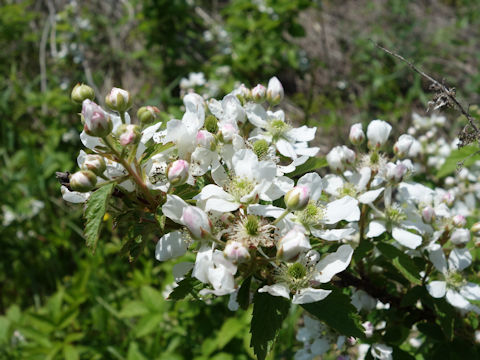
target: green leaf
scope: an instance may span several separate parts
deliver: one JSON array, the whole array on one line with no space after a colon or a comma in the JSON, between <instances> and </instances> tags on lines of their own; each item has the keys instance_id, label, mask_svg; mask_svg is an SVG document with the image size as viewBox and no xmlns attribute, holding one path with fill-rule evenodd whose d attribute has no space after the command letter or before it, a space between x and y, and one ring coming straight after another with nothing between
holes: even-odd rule
<instances>
[{"instance_id":1,"label":"green leaf","mask_svg":"<svg viewBox=\"0 0 480 360\"><path fill-rule=\"evenodd\" d=\"M145 336L149 334L159 327L163 321L164 313L158 313L154 314L150 313L141 318L135 327L134 332L136 337L139 338Z\"/></svg>"},{"instance_id":2,"label":"green leaf","mask_svg":"<svg viewBox=\"0 0 480 360\"><path fill-rule=\"evenodd\" d=\"M313 157L308 159L305 163L297 167L296 170L291 173L288 173L289 177L293 177L305 174L306 173L317 170L324 167L328 165L328 163L325 157Z\"/></svg>"},{"instance_id":3,"label":"green leaf","mask_svg":"<svg viewBox=\"0 0 480 360\"><path fill-rule=\"evenodd\" d=\"M112 183L101 187L97 191L93 192L87 201L84 217L86 221L84 234L86 238L86 245L95 251L99 236L103 218L106 212L106 208L112 192L116 184Z\"/></svg>"},{"instance_id":4,"label":"green leaf","mask_svg":"<svg viewBox=\"0 0 480 360\"><path fill-rule=\"evenodd\" d=\"M254 296L253 303L254 303L250 331L252 335L250 345L254 350L255 354L259 360L264 360L268 352L268 345L275 339L276 335L288 313L290 302L282 297L272 296L267 293L260 293L256 292Z\"/></svg>"},{"instance_id":5,"label":"green leaf","mask_svg":"<svg viewBox=\"0 0 480 360\"><path fill-rule=\"evenodd\" d=\"M320 320L324 322L329 326L336 330L341 334L363 338L364 334L360 319L355 307L350 303L350 297L334 290L328 297L323 300L313 303L300 305L306 310Z\"/></svg>"},{"instance_id":6,"label":"green leaf","mask_svg":"<svg viewBox=\"0 0 480 360\"><path fill-rule=\"evenodd\" d=\"M127 356L127 360L147 360L147 359L141 352L137 343L135 342L131 342L129 346Z\"/></svg>"},{"instance_id":7,"label":"green leaf","mask_svg":"<svg viewBox=\"0 0 480 360\"><path fill-rule=\"evenodd\" d=\"M378 243L377 247L383 255L392 260L392 264L397 268L404 277L412 283L418 285L422 284L419 273L420 271L413 260L407 255L392 245L384 243Z\"/></svg>"},{"instance_id":8,"label":"green leaf","mask_svg":"<svg viewBox=\"0 0 480 360\"><path fill-rule=\"evenodd\" d=\"M142 316L148 313L150 311L147 307L143 302L134 300L129 302L124 305L122 309L119 313L119 317L124 318L128 318L133 317Z\"/></svg>"},{"instance_id":9,"label":"green leaf","mask_svg":"<svg viewBox=\"0 0 480 360\"><path fill-rule=\"evenodd\" d=\"M476 161L480 159L480 154L472 155L476 152L480 150L477 144L472 144L459 149L453 150L447 158L437 173L437 177L442 178L455 172L457 168L457 163L464 161L463 166L470 166Z\"/></svg>"},{"instance_id":10,"label":"green leaf","mask_svg":"<svg viewBox=\"0 0 480 360\"><path fill-rule=\"evenodd\" d=\"M8 337L10 325L10 320L4 316L0 316L0 344L3 344L7 342L8 341Z\"/></svg>"},{"instance_id":11,"label":"green leaf","mask_svg":"<svg viewBox=\"0 0 480 360\"><path fill-rule=\"evenodd\" d=\"M252 276L248 276L242 283L237 295L237 301L242 309L246 310L249 307L250 303L250 288Z\"/></svg>"},{"instance_id":12,"label":"green leaf","mask_svg":"<svg viewBox=\"0 0 480 360\"><path fill-rule=\"evenodd\" d=\"M440 326L435 323L429 322L425 322L421 323L417 323L417 329L431 339L429 340L445 341L445 337L442 330Z\"/></svg>"},{"instance_id":13,"label":"green leaf","mask_svg":"<svg viewBox=\"0 0 480 360\"><path fill-rule=\"evenodd\" d=\"M244 326L243 322L237 318L228 318L223 324L217 335L216 344L217 349L223 349L236 335L241 334L241 331Z\"/></svg>"},{"instance_id":14,"label":"green leaf","mask_svg":"<svg viewBox=\"0 0 480 360\"><path fill-rule=\"evenodd\" d=\"M77 360L79 359L79 355L78 351L74 346L70 345L65 345L63 349L64 356L65 360Z\"/></svg>"},{"instance_id":15,"label":"green leaf","mask_svg":"<svg viewBox=\"0 0 480 360\"><path fill-rule=\"evenodd\" d=\"M141 297L145 304L149 309L152 312L157 312L162 310L164 302L165 302L164 298L160 292L149 286L143 286L141 289Z\"/></svg>"},{"instance_id":16,"label":"green leaf","mask_svg":"<svg viewBox=\"0 0 480 360\"><path fill-rule=\"evenodd\" d=\"M175 300L180 300L184 298L189 294L191 293L194 288L200 284L201 284L197 279L192 277L188 274L184 279L179 282L177 287L173 289L168 298L168 299Z\"/></svg>"}]
</instances>

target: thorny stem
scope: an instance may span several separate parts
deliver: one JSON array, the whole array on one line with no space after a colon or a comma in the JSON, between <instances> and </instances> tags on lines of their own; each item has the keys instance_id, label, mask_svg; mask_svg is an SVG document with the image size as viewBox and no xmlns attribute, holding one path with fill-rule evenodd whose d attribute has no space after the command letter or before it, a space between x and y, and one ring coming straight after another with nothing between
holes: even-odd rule
<instances>
[{"instance_id":1,"label":"thorny stem","mask_svg":"<svg viewBox=\"0 0 480 360\"><path fill-rule=\"evenodd\" d=\"M118 160L121 164L126 170L141 189L143 194L151 206L152 211L156 208L157 204L155 200L151 194L145 183L135 171L131 167L128 163L119 153L111 142L108 137L103 137L102 139L105 143L111 150L116 156Z\"/></svg>"},{"instance_id":2,"label":"thorny stem","mask_svg":"<svg viewBox=\"0 0 480 360\"><path fill-rule=\"evenodd\" d=\"M469 113L459 102L456 98L454 94L447 87L424 72L416 67L415 65L406 59L402 56L390 50L389 50L372 40L370 40L375 46L392 56L402 61L408 65L411 69L422 76L428 80L434 85L439 88L442 92L456 107L467 119L470 125L474 130L478 136L479 131L478 127L474 124L474 119Z\"/></svg>"}]
</instances>

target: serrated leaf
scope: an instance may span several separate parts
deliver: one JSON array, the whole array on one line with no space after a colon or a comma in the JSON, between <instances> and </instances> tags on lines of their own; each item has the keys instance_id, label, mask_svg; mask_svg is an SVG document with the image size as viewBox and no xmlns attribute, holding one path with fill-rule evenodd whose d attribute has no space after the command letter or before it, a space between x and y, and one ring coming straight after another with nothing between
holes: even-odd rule
<instances>
[{"instance_id":1,"label":"serrated leaf","mask_svg":"<svg viewBox=\"0 0 480 360\"><path fill-rule=\"evenodd\" d=\"M99 236L103 219L106 212L107 205L113 190L116 184L112 183L101 187L90 195L89 199L87 201L84 216L86 223L84 233L86 240L86 245L95 251Z\"/></svg>"},{"instance_id":2,"label":"serrated leaf","mask_svg":"<svg viewBox=\"0 0 480 360\"><path fill-rule=\"evenodd\" d=\"M305 174L306 173L317 170L324 167L328 165L328 163L325 157L313 157L308 159L305 163L297 167L294 172L287 174L290 176L288 177L293 177Z\"/></svg>"},{"instance_id":3,"label":"serrated leaf","mask_svg":"<svg viewBox=\"0 0 480 360\"><path fill-rule=\"evenodd\" d=\"M276 335L288 313L290 302L282 297L272 296L267 293L260 293L256 292L254 296L253 303L254 303L250 331L252 335L250 345L254 350L255 354L259 360L264 360L268 352L269 343L275 339Z\"/></svg>"},{"instance_id":4,"label":"serrated leaf","mask_svg":"<svg viewBox=\"0 0 480 360\"><path fill-rule=\"evenodd\" d=\"M175 287L168 297L168 299L175 300L180 300L184 298L189 294L191 293L195 286L197 286L201 284L197 279L192 277L188 274L184 279L179 282L177 287Z\"/></svg>"},{"instance_id":5,"label":"serrated leaf","mask_svg":"<svg viewBox=\"0 0 480 360\"><path fill-rule=\"evenodd\" d=\"M350 297L347 296L338 291L334 291L323 300L313 303L307 304L303 304L302 307L317 318L339 332L340 334L362 338L364 337L363 329L360 323L360 317L357 312L355 307L351 304Z\"/></svg>"},{"instance_id":6,"label":"serrated leaf","mask_svg":"<svg viewBox=\"0 0 480 360\"><path fill-rule=\"evenodd\" d=\"M446 159L444 163L438 171L437 173L437 177L442 178L455 172L457 168L457 163L464 161L463 166L470 166L476 161L480 159L480 154L472 156L479 150L478 144L472 145L474 144L455 150L454 149Z\"/></svg>"},{"instance_id":7,"label":"serrated leaf","mask_svg":"<svg viewBox=\"0 0 480 360\"><path fill-rule=\"evenodd\" d=\"M413 260L407 255L392 245L384 243L378 243L377 247L383 255L387 257L392 260L392 263L395 267L404 277L412 283L418 285L422 284L419 273L420 271Z\"/></svg>"}]
</instances>

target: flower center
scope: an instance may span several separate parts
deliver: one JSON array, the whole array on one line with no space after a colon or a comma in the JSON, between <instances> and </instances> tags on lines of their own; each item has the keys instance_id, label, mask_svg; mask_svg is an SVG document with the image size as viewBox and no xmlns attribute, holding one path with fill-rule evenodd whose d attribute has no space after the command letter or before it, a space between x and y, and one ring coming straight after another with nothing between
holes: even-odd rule
<instances>
[{"instance_id":1,"label":"flower center","mask_svg":"<svg viewBox=\"0 0 480 360\"><path fill-rule=\"evenodd\" d=\"M446 281L449 287L450 287L457 290L467 283L467 282L464 278L461 273L457 272L449 272L446 276Z\"/></svg>"},{"instance_id":2,"label":"flower center","mask_svg":"<svg viewBox=\"0 0 480 360\"><path fill-rule=\"evenodd\" d=\"M264 158L267 154L268 152L269 146L268 142L264 139L263 139L256 141L253 145L253 150L256 155L257 155L258 159L260 159Z\"/></svg>"},{"instance_id":3,"label":"flower center","mask_svg":"<svg viewBox=\"0 0 480 360\"><path fill-rule=\"evenodd\" d=\"M269 133L273 136L273 138L277 139L290 129L290 126L286 123L280 119L275 119L271 121L270 121L267 129Z\"/></svg>"},{"instance_id":4,"label":"flower center","mask_svg":"<svg viewBox=\"0 0 480 360\"><path fill-rule=\"evenodd\" d=\"M288 275L293 278L298 280L306 276L307 272L305 266L300 263L297 262L290 266L287 271Z\"/></svg>"},{"instance_id":5,"label":"flower center","mask_svg":"<svg viewBox=\"0 0 480 360\"><path fill-rule=\"evenodd\" d=\"M388 219L392 222L399 222L406 219L406 216L404 212L400 207L395 204L394 205L386 209L385 212Z\"/></svg>"},{"instance_id":6,"label":"flower center","mask_svg":"<svg viewBox=\"0 0 480 360\"><path fill-rule=\"evenodd\" d=\"M345 184L341 190L340 191L340 197L347 196L355 197L357 193L357 191L354 185L350 183L345 183Z\"/></svg>"},{"instance_id":7,"label":"flower center","mask_svg":"<svg viewBox=\"0 0 480 360\"><path fill-rule=\"evenodd\" d=\"M253 236L257 236L259 232L259 222L256 216L252 215L248 215L245 224L245 229L248 235Z\"/></svg>"},{"instance_id":8,"label":"flower center","mask_svg":"<svg viewBox=\"0 0 480 360\"><path fill-rule=\"evenodd\" d=\"M295 212L296 219L301 223L305 225L310 226L318 225L324 218L324 208L317 206L317 202L310 200L305 209Z\"/></svg>"},{"instance_id":9,"label":"flower center","mask_svg":"<svg viewBox=\"0 0 480 360\"><path fill-rule=\"evenodd\" d=\"M226 189L228 193L229 193L234 197L236 201L240 202L240 199L244 196L249 194L254 190L255 186L255 184L250 180L246 178L236 177L231 180Z\"/></svg>"}]
</instances>

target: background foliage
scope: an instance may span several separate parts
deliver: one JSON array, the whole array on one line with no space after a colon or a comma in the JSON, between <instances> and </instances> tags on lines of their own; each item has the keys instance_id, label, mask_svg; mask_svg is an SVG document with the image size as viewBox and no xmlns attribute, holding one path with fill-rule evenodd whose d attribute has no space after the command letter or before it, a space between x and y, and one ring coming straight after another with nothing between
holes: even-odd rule
<instances>
[{"instance_id":1,"label":"background foliage","mask_svg":"<svg viewBox=\"0 0 480 360\"><path fill-rule=\"evenodd\" d=\"M353 122L381 118L406 129L413 109L424 109L428 96L421 79L372 45L371 38L399 51L434 76L458 87L461 98L470 103L478 103L480 90L479 58L480 5L475 0L411 1L389 0L334 1L274 0L191 1L181 0L65 1L6 0L0 4L0 120L1 132L0 155L1 222L0 235L0 358L13 359L251 359L248 311L230 313L220 299L208 305L193 298L179 302L166 301L161 293L171 281L171 265L153 261L153 243L134 264L119 255L122 235L119 230L105 231L94 255L86 248L82 234L81 208L63 203L54 172L74 169L80 126L76 113L80 109L68 99L75 82L89 83L102 96L114 85L130 89L134 97L135 109L144 104L156 105L172 117L179 112L180 82L192 72L203 72L209 81L197 91L219 95L231 89L237 80L251 87L273 75L279 76L289 97L287 104L294 121L320 127L318 140L324 153L346 132L341 130ZM292 307L270 357L291 359L297 345L294 335L299 309ZM112 229L111 220L105 217L106 229ZM419 330L438 334L437 328Z\"/></svg>"}]
</instances>

